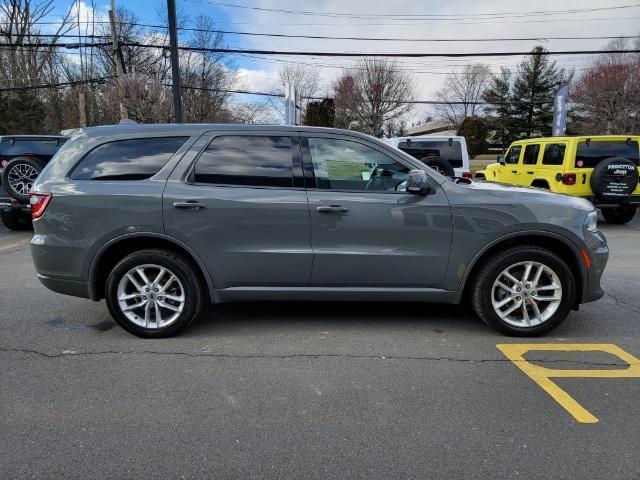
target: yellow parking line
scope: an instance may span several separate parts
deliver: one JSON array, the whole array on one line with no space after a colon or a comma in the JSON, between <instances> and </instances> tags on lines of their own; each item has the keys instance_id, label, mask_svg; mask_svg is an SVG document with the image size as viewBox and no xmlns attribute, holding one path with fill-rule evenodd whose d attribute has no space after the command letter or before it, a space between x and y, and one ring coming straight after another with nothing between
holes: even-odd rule
<instances>
[{"instance_id":1,"label":"yellow parking line","mask_svg":"<svg viewBox=\"0 0 640 480\"><path fill-rule=\"evenodd\" d=\"M553 382L550 378L640 378L640 360L614 344L535 344L497 344L496 347L510 360L536 383L573 416L579 423L597 423L598 419L583 407L565 391ZM596 351L609 353L617 357L629 365L627 369L551 369L533 364L524 359L524 354L531 351Z\"/></svg>"}]
</instances>

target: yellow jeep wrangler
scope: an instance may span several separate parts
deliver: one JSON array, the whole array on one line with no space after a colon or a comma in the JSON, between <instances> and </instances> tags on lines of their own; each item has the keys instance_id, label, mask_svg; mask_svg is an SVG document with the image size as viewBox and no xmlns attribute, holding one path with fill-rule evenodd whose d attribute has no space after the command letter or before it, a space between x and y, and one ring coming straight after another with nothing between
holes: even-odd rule
<instances>
[{"instance_id":1,"label":"yellow jeep wrangler","mask_svg":"<svg viewBox=\"0 0 640 480\"><path fill-rule=\"evenodd\" d=\"M476 178L503 183L548 189L555 192L584 197L588 199L601 210L606 222L621 224L629 222L634 216L640 201L639 169L640 161L640 136L617 135L615 136L591 136L535 138L516 141L511 144L506 154L498 157L498 163L490 164L483 170L476 172Z\"/></svg>"}]
</instances>

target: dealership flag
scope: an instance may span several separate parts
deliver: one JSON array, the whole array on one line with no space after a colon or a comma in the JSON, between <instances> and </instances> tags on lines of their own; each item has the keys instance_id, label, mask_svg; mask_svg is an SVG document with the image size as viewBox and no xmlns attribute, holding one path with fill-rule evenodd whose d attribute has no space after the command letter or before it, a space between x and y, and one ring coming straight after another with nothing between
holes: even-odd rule
<instances>
[{"instance_id":1,"label":"dealership flag","mask_svg":"<svg viewBox=\"0 0 640 480\"><path fill-rule=\"evenodd\" d=\"M568 85L565 84L560 87L555 96L554 101L554 109L552 135L555 136L564 136L566 131L567 117L567 109L566 105L568 94Z\"/></svg>"}]
</instances>

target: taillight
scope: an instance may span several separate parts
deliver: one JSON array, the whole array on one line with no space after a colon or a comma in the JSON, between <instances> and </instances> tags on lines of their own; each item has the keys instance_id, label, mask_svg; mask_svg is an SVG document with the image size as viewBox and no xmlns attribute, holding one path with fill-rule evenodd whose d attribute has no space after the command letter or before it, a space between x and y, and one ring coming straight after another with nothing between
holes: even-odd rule
<instances>
[{"instance_id":1,"label":"taillight","mask_svg":"<svg viewBox=\"0 0 640 480\"><path fill-rule=\"evenodd\" d=\"M3 159L3 160L0 161L0 164L4 169L8 163L8 161Z\"/></svg>"},{"instance_id":2,"label":"taillight","mask_svg":"<svg viewBox=\"0 0 640 480\"><path fill-rule=\"evenodd\" d=\"M576 184L576 180L577 178L575 173L567 173L562 176L562 183L566 185L574 185Z\"/></svg>"},{"instance_id":3,"label":"taillight","mask_svg":"<svg viewBox=\"0 0 640 480\"><path fill-rule=\"evenodd\" d=\"M36 192L29 194L30 199L31 211L32 219L36 219L40 218L44 214L47 207L52 197L51 193L40 193Z\"/></svg>"},{"instance_id":4,"label":"taillight","mask_svg":"<svg viewBox=\"0 0 640 480\"><path fill-rule=\"evenodd\" d=\"M473 178L473 176L471 172L463 172L462 174L462 178L469 178L469 179Z\"/></svg>"}]
</instances>

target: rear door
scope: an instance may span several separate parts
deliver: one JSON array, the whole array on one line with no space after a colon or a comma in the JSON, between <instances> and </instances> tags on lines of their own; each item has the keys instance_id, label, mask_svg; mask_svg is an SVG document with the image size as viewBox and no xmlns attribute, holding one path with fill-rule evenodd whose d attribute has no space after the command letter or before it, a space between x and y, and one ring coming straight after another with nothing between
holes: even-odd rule
<instances>
[{"instance_id":1,"label":"rear door","mask_svg":"<svg viewBox=\"0 0 640 480\"><path fill-rule=\"evenodd\" d=\"M541 147L540 143L530 143L525 145L520 161L517 166L516 171L515 184L525 186L530 186L536 177L538 161L540 155Z\"/></svg>"},{"instance_id":2,"label":"rear door","mask_svg":"<svg viewBox=\"0 0 640 480\"><path fill-rule=\"evenodd\" d=\"M452 223L449 202L440 187L436 186L433 193L425 196L408 194L401 188L412 166L395 157L371 142L348 136L312 134L302 134L304 162L311 222L311 237L314 255L311 285L329 287L425 287L440 288L449 258Z\"/></svg>"},{"instance_id":3,"label":"rear door","mask_svg":"<svg viewBox=\"0 0 640 480\"><path fill-rule=\"evenodd\" d=\"M209 133L201 143L202 151L185 158L169 179L163 197L165 228L166 233L181 240L192 248L205 264L217 289L234 287L305 286L309 284L312 259L307 198L303 185L294 186L293 161L299 161L300 152L297 133L286 131L253 131L234 131Z\"/></svg>"}]
</instances>

